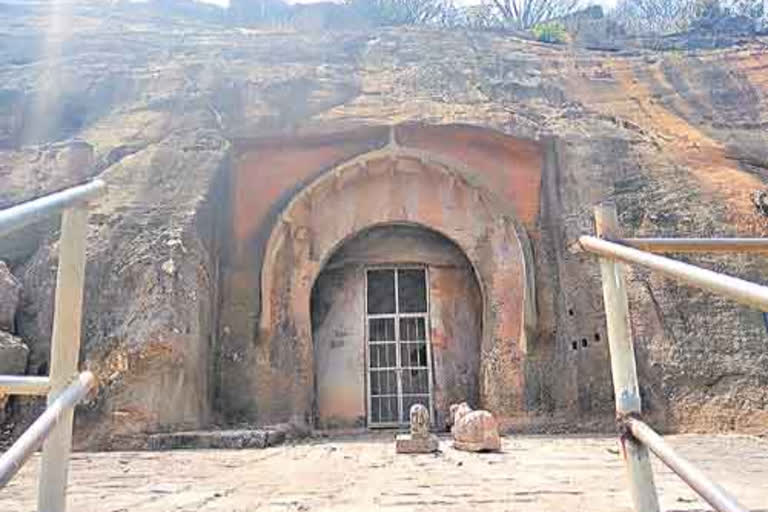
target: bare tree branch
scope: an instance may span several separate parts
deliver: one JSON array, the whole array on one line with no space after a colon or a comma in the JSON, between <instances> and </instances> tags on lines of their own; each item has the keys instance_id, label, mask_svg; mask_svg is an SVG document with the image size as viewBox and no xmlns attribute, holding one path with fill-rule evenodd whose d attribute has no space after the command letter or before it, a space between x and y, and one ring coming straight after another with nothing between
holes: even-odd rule
<instances>
[{"instance_id":1,"label":"bare tree branch","mask_svg":"<svg viewBox=\"0 0 768 512\"><path fill-rule=\"evenodd\" d=\"M544 22L562 17L572 13L579 7L579 0L493 0L493 4L496 8L506 24L518 29L527 29Z\"/></svg>"}]
</instances>

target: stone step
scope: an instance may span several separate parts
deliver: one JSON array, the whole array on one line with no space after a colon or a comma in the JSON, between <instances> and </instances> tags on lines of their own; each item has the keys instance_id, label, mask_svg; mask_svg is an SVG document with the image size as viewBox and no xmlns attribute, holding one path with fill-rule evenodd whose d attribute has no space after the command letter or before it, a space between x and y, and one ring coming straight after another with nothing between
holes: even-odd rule
<instances>
[{"instance_id":1,"label":"stone step","mask_svg":"<svg viewBox=\"0 0 768 512\"><path fill-rule=\"evenodd\" d=\"M285 429L271 428L261 428L259 429L241 429L206 431L189 431L153 434L148 437L147 448L151 450L196 449L234 449L265 448L282 444L288 438Z\"/></svg>"}]
</instances>

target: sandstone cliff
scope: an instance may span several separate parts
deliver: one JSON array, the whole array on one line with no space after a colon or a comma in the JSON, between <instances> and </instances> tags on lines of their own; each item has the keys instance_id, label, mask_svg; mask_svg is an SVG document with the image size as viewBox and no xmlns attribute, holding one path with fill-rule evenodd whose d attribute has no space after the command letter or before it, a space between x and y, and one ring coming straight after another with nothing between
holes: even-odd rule
<instances>
[{"instance_id":1,"label":"sandstone cliff","mask_svg":"<svg viewBox=\"0 0 768 512\"><path fill-rule=\"evenodd\" d=\"M4 19L0 39L0 207L101 175L111 187L90 220L83 357L102 379L98 397L82 409L91 445L107 444L113 436L160 429L207 426L215 415L216 355L208 352L217 334L216 208L220 205L216 183L230 163L230 141L240 137L284 136L412 122L479 125L520 137L551 141L551 164L542 179L541 239L535 241L541 326L537 342L557 373L560 348L594 332L602 311L595 261L567 250L579 234L591 231L591 205L609 198L616 199L623 224L632 235L766 235L768 219L755 208L752 198L768 181L768 40L751 40L712 50L653 51L637 47L612 53L541 44L501 34L408 29L305 34L259 31L141 16L90 6L41 7L0 4ZM642 271L632 272L632 308L645 398L652 414L668 429L762 429L768 419L768 335L761 314ZM28 373L46 373L55 268L55 221L0 242L0 253L23 283L23 304L17 319L18 333L31 348ZM539 376L547 385L529 397L530 409L545 418L559 414L547 390L556 386L573 387L574 410L585 412L562 428L591 425L594 410L604 426L610 421L610 389L605 387L605 368L596 374L590 365L561 374ZM768 266L761 257L695 257L691 261L762 282Z\"/></svg>"}]
</instances>

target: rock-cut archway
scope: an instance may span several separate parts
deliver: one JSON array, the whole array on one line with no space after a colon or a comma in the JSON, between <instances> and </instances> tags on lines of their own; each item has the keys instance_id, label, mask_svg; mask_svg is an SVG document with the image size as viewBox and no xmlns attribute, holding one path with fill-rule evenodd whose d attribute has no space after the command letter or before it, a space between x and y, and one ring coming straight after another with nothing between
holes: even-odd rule
<instances>
[{"instance_id":1,"label":"rock-cut archway","mask_svg":"<svg viewBox=\"0 0 768 512\"><path fill-rule=\"evenodd\" d=\"M322 429L367 427L380 428L408 422L410 406L418 402L428 408L434 428L442 429L448 425L451 404L465 401L475 408L479 402L478 376L482 335L482 295L474 268L460 248L440 234L418 225L399 223L375 226L360 233L337 249L324 266L313 286L311 304L315 389L314 426Z\"/></svg>"},{"instance_id":2,"label":"rock-cut archway","mask_svg":"<svg viewBox=\"0 0 768 512\"><path fill-rule=\"evenodd\" d=\"M311 424L313 396L313 351L310 300L313 285L324 265L339 246L365 229L378 225L404 223L425 226L457 244L471 262L481 289L483 305L483 332L480 347L479 395L481 405L506 418L522 411L524 390L523 356L526 344L526 326L533 322L531 315L532 279L525 274L532 271L525 258L524 233L516 228L513 216L491 193L472 184L465 169L439 158L398 148L368 153L324 174L296 195L281 214L269 238L262 270L262 307L259 336L261 357L268 358L269 375L259 375L259 396L255 399L271 416Z\"/></svg>"}]
</instances>

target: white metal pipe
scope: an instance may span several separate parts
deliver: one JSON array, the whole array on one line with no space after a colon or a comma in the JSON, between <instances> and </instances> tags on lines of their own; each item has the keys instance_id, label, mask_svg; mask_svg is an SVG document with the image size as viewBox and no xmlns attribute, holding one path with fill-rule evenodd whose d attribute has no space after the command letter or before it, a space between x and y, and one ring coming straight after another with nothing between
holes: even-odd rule
<instances>
[{"instance_id":1,"label":"white metal pipe","mask_svg":"<svg viewBox=\"0 0 768 512\"><path fill-rule=\"evenodd\" d=\"M650 252L662 253L666 252L687 253L768 253L768 238L623 238L621 239L609 239L612 241Z\"/></svg>"},{"instance_id":2,"label":"white metal pipe","mask_svg":"<svg viewBox=\"0 0 768 512\"><path fill-rule=\"evenodd\" d=\"M50 381L48 377L27 376L5 375L0 375L0 394L13 395L46 395L50 388Z\"/></svg>"},{"instance_id":3,"label":"white metal pipe","mask_svg":"<svg viewBox=\"0 0 768 512\"><path fill-rule=\"evenodd\" d=\"M99 197L106 192L106 185L104 181L97 179L88 183L70 188L17 205L0 211L0 237L22 228L30 224L68 208Z\"/></svg>"},{"instance_id":4,"label":"white metal pipe","mask_svg":"<svg viewBox=\"0 0 768 512\"><path fill-rule=\"evenodd\" d=\"M96 377L90 372L83 372L78 377L76 381L69 385L45 411L0 458L0 488L5 486L46 438L51 431L65 414L85 397L96 385Z\"/></svg>"},{"instance_id":5,"label":"white metal pipe","mask_svg":"<svg viewBox=\"0 0 768 512\"><path fill-rule=\"evenodd\" d=\"M660 273L730 298L736 301L768 313L768 287L763 286L744 280L657 255L592 236L582 236L579 240L581 246L588 251L606 257L647 267Z\"/></svg>"},{"instance_id":6,"label":"white metal pipe","mask_svg":"<svg viewBox=\"0 0 768 512\"><path fill-rule=\"evenodd\" d=\"M641 414L641 403L629 312L628 297L623 265L611 259L601 258L600 263L611 367L617 415ZM633 439L625 439L623 443L624 458L633 506L635 512L656 512L660 510L648 449ZM597 232L600 236L618 236L620 232L615 205L605 204L595 207L595 221Z\"/></svg>"},{"instance_id":7,"label":"white metal pipe","mask_svg":"<svg viewBox=\"0 0 768 512\"><path fill-rule=\"evenodd\" d=\"M748 509L741 505L728 493L711 480L695 466L680 456L647 424L635 418L628 418L625 422L634 437L650 449L666 465L682 479L708 503L719 512L748 512Z\"/></svg>"},{"instance_id":8,"label":"white metal pipe","mask_svg":"<svg viewBox=\"0 0 768 512\"><path fill-rule=\"evenodd\" d=\"M66 388L72 375L77 372L81 335L88 224L88 210L82 206L66 209L62 217L59 245L59 261L55 294L49 377L52 385L48 397L48 403L53 402L61 391ZM73 410L64 411L58 424L49 434L42 451L38 496L38 512L64 512L66 507L66 493L68 466L70 456L73 419Z\"/></svg>"}]
</instances>

